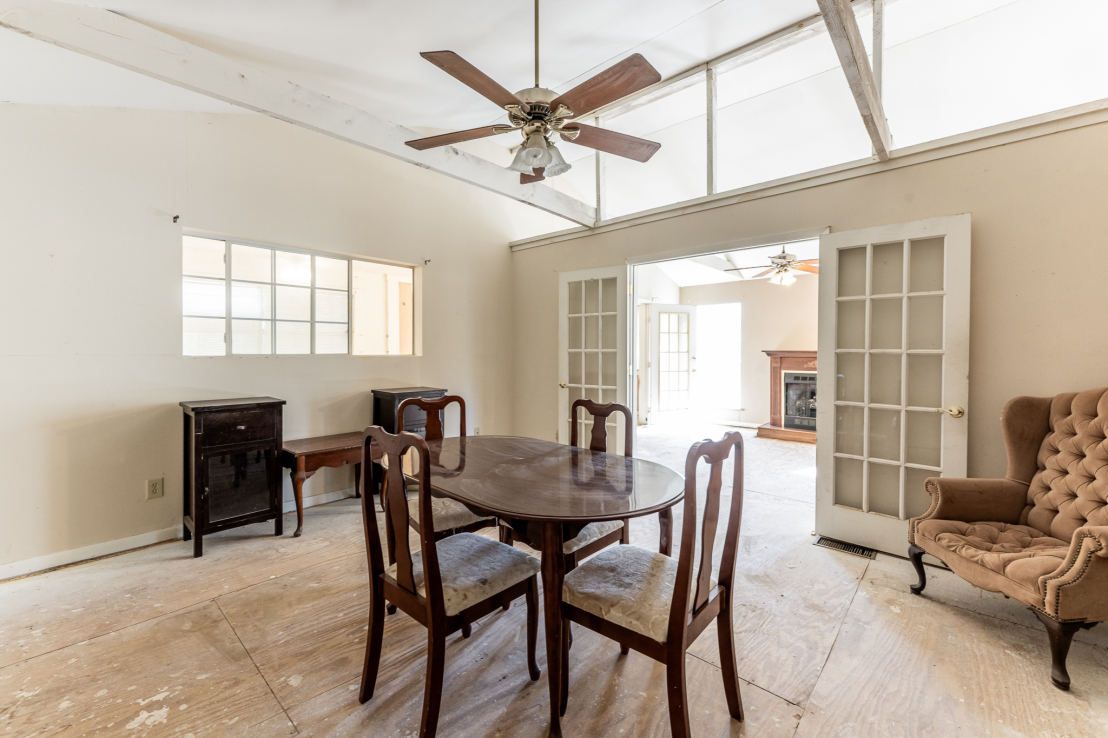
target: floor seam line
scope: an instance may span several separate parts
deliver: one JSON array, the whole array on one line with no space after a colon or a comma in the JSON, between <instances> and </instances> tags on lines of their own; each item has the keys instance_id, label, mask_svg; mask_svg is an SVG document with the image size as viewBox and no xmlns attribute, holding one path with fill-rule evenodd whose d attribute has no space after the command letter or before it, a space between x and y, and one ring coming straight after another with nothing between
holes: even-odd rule
<instances>
[{"instance_id":1,"label":"floor seam line","mask_svg":"<svg viewBox=\"0 0 1108 738\"><path fill-rule=\"evenodd\" d=\"M787 704L803 710L802 706L767 688L762 686L750 679L739 676L739 679L781 700ZM686 651L686 655L692 657L717 670L722 671L721 667L690 651Z\"/></svg>"},{"instance_id":2,"label":"floor seam line","mask_svg":"<svg viewBox=\"0 0 1108 738\"><path fill-rule=\"evenodd\" d=\"M228 625L254 666L256 671L266 685L288 721L294 728L299 735L299 730L288 714L287 710L283 703L278 697L267 679L260 669L252 654L241 639L234 626L219 603L213 598L213 602ZM272 719L272 716L266 720Z\"/></svg>"}]
</instances>

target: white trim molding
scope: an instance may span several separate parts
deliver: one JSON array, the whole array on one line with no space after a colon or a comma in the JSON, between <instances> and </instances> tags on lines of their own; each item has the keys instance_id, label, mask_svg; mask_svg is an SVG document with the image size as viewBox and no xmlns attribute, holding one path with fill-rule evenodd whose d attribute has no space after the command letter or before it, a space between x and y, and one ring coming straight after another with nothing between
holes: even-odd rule
<instances>
[{"instance_id":1,"label":"white trim molding","mask_svg":"<svg viewBox=\"0 0 1108 738\"><path fill-rule=\"evenodd\" d=\"M82 547L0 565L0 581L56 568L124 552L164 542L182 538L182 525L178 524L164 529Z\"/></svg>"},{"instance_id":2,"label":"white trim molding","mask_svg":"<svg viewBox=\"0 0 1108 738\"><path fill-rule=\"evenodd\" d=\"M871 157L678 203L604 221L592 228L579 227L510 242L510 248L515 251L549 245L666 219L741 203L952 157L1074 129L1108 122L1108 98L1091 102L899 149L894 149L888 161L876 161Z\"/></svg>"},{"instance_id":3,"label":"white trim molding","mask_svg":"<svg viewBox=\"0 0 1108 738\"><path fill-rule=\"evenodd\" d=\"M520 184L517 173L450 146L420 152L405 145L406 141L422 137L418 133L317 92L263 72L107 10L51 0L0 0L0 27L211 97L458 179L584 225L596 223L595 208L543 184Z\"/></svg>"}]
</instances>

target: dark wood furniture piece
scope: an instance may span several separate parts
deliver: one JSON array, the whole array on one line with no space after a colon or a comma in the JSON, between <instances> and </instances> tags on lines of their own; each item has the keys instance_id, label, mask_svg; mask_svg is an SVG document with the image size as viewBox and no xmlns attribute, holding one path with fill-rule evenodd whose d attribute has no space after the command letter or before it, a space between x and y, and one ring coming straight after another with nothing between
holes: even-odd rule
<instances>
[{"instance_id":1,"label":"dark wood furniture piece","mask_svg":"<svg viewBox=\"0 0 1108 738\"><path fill-rule=\"evenodd\" d=\"M400 405L406 400L412 398L434 399L443 397L447 393L446 389L423 387L410 387L406 388L380 389L372 390L373 400L373 424L379 426L390 433L409 432L423 436L427 422L425 412L418 407L410 405L401 416ZM404 423L397 423L401 417Z\"/></svg>"},{"instance_id":2,"label":"dark wood furniture piece","mask_svg":"<svg viewBox=\"0 0 1108 738\"><path fill-rule=\"evenodd\" d=\"M362 449L364 437L364 431L300 439L283 442L282 465L289 470L294 490L297 514L297 527L292 537L300 537L303 529L303 504L302 491L304 482L320 469L326 467L339 467L349 464L354 464L355 488L355 497L359 497L361 488L360 482Z\"/></svg>"},{"instance_id":3,"label":"dark wood furniture piece","mask_svg":"<svg viewBox=\"0 0 1108 738\"><path fill-rule=\"evenodd\" d=\"M653 462L528 438L503 436L478 436L427 442L431 460L431 488L435 493L458 500L472 509L515 521L533 521L542 524L541 552L551 718L550 736L561 737L562 649L562 583L566 573L563 544L594 520L618 520L655 514L670 519L670 508L683 498L685 485L679 473ZM663 523L660 549L669 550L668 527Z\"/></svg>"},{"instance_id":4,"label":"dark wood furniture piece","mask_svg":"<svg viewBox=\"0 0 1108 738\"><path fill-rule=\"evenodd\" d=\"M529 555L497 541L466 532L438 542L425 525L420 534L420 551L414 554L407 545L397 547L397 562L385 568L377 519L371 493L362 494L363 521L371 586L369 628L359 698L365 704L373 695L381 657L386 601L393 603L428 629L427 671L419 738L433 738L436 734L443 684L446 637L484 615L508 606L518 597L525 597L527 612L527 660L530 679L535 682L541 674L535 657L538 621L538 563ZM379 446L389 463L383 488L385 528L391 538L401 534L406 539L409 519L401 457L411 448L418 450L417 497L421 520L432 519L431 457L426 441L412 433L390 434L378 427L369 427L364 434L363 460L372 478L372 445Z\"/></svg>"},{"instance_id":5,"label":"dark wood furniture piece","mask_svg":"<svg viewBox=\"0 0 1108 738\"><path fill-rule=\"evenodd\" d=\"M622 413L625 419L625 439L623 455L627 457L633 456L633 436L630 410L625 405L614 403L601 404L588 399L577 399L571 407L571 419L570 446L579 447L578 430L578 407L584 408L593 418L589 447L590 451L607 452L607 418L617 412ZM574 569L580 561L609 546L619 543L630 544L629 518L618 521L593 522L588 525L576 536L565 543L566 571ZM501 523L502 541L510 543L521 539L536 549L541 547L541 525L529 523L526 537L522 537L505 521Z\"/></svg>"},{"instance_id":6,"label":"dark wood furniture piece","mask_svg":"<svg viewBox=\"0 0 1108 738\"><path fill-rule=\"evenodd\" d=\"M771 361L770 382L770 404L771 418L769 423L758 426L757 437L770 438L780 440L816 443L816 431L785 427L783 416L784 412L784 387L783 374L787 372L810 372L814 375L817 369L817 351L783 350L762 351L769 356Z\"/></svg>"},{"instance_id":7,"label":"dark wood furniture piece","mask_svg":"<svg viewBox=\"0 0 1108 738\"><path fill-rule=\"evenodd\" d=\"M675 560L635 546L621 546L600 553L566 576L564 598L565 630L572 621L619 642L666 665L671 732L674 738L691 738L685 669L686 651L714 619L717 625L721 668L729 714L740 722L744 717L737 675L732 618L733 584L743 501L743 443L739 432L726 434L720 441L701 441L690 448L686 463L683 519L679 557ZM717 585L712 576L713 551L720 520L724 462L735 450L732 494ZM694 571L697 531L697 465L703 457L710 465L700 537L699 560ZM564 715L568 699L568 664L570 639L563 636L561 711ZM630 590L620 593L611 593L606 572L615 567L623 571ZM668 610L668 619L664 620L657 586L676 574ZM629 607L624 603L628 594L636 601ZM650 592L653 597L634 597L641 592Z\"/></svg>"},{"instance_id":8,"label":"dark wood furniture piece","mask_svg":"<svg viewBox=\"0 0 1108 738\"><path fill-rule=\"evenodd\" d=\"M214 532L271 519L275 519L275 536L283 533L280 457L282 445L282 407L286 401L269 397L254 397L241 399L183 402L183 486L184 540L194 540L194 557L203 556L203 535Z\"/></svg>"}]
</instances>

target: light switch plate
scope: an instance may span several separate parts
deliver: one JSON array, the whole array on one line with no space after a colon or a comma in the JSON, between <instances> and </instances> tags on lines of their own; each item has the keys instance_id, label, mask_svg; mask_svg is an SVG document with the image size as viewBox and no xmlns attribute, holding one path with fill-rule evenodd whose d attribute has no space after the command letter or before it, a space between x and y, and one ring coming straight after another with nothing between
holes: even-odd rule
<instances>
[{"instance_id":1,"label":"light switch plate","mask_svg":"<svg viewBox=\"0 0 1108 738\"><path fill-rule=\"evenodd\" d=\"M154 479L146 479L146 499L150 500L151 499L162 498L164 495L164 478L158 478Z\"/></svg>"}]
</instances>

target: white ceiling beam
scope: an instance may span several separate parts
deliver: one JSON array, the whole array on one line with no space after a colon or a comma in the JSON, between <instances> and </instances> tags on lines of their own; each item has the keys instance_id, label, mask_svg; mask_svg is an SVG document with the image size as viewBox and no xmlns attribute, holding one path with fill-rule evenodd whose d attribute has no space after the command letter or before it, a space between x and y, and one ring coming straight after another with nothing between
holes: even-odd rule
<instances>
[{"instance_id":1,"label":"white ceiling beam","mask_svg":"<svg viewBox=\"0 0 1108 738\"><path fill-rule=\"evenodd\" d=\"M880 161L887 161L893 148L892 139L868 56L849 0L817 0L829 34L831 38L867 131L872 141L875 154Z\"/></svg>"},{"instance_id":2,"label":"white ceiling beam","mask_svg":"<svg viewBox=\"0 0 1108 738\"><path fill-rule=\"evenodd\" d=\"M453 147L445 147L419 152L403 143L421 136L415 132L301 86L257 70L107 10L79 6L53 0L0 0L0 26L81 54L353 144L443 174L587 226L596 225L596 209L548 186L537 184L521 185L517 174Z\"/></svg>"}]
</instances>

